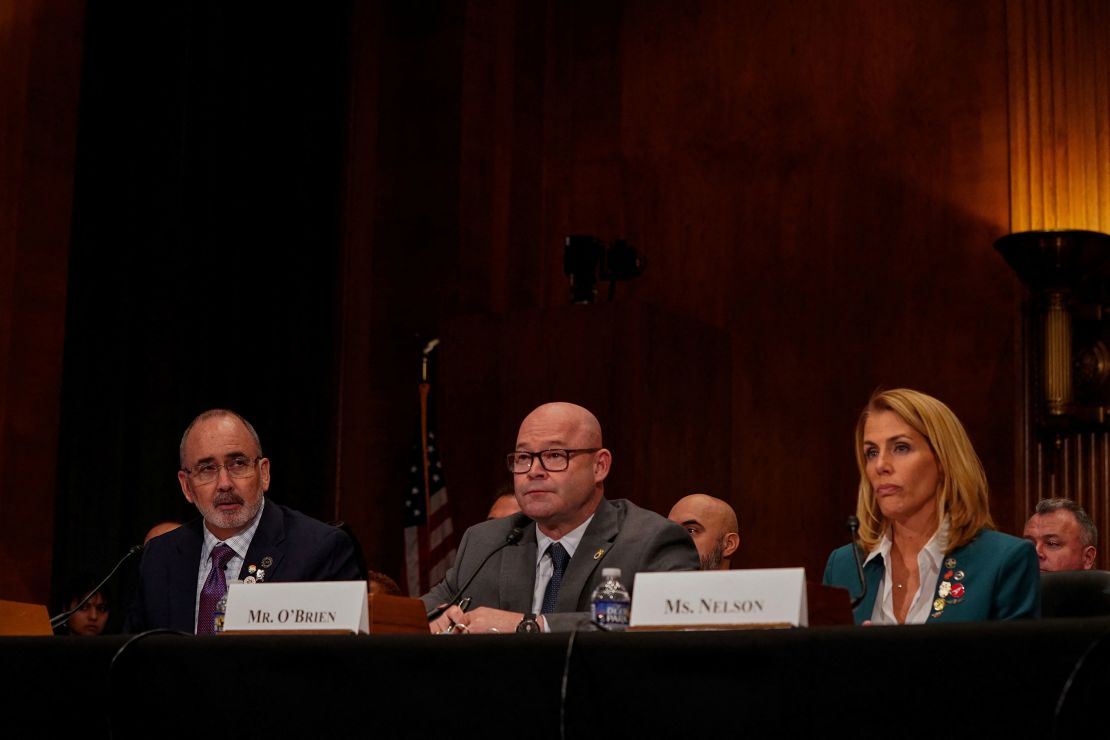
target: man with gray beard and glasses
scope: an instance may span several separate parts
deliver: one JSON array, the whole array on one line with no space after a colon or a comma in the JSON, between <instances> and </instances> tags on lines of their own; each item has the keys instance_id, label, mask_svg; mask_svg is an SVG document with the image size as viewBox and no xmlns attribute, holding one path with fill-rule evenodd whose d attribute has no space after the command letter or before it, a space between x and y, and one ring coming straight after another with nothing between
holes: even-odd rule
<instances>
[{"instance_id":1,"label":"man with gray beard and glasses","mask_svg":"<svg viewBox=\"0 0 1110 740\"><path fill-rule=\"evenodd\" d=\"M265 499L270 483L270 461L263 456L257 432L243 417L226 409L212 409L201 414L185 429L179 449L180 467L177 478L186 500L195 505L202 516L146 544L140 568L140 587L124 626L126 633L164 628L205 635L214 634L216 606L226 593L228 580L237 578L249 582L351 580L366 580L359 568L352 541L343 531Z\"/></svg>"}]
</instances>

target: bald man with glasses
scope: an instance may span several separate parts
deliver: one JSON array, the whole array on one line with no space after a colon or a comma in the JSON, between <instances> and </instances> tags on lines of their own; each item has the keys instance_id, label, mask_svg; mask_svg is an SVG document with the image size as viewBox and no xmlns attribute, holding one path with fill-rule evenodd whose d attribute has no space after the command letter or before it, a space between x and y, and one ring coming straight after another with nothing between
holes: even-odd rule
<instances>
[{"instance_id":1,"label":"bald man with glasses","mask_svg":"<svg viewBox=\"0 0 1110 740\"><path fill-rule=\"evenodd\" d=\"M270 484L270 460L263 456L257 431L242 416L225 409L213 409L200 414L186 429L179 448L180 466L178 481L185 498L199 510L200 517L148 542L140 565L140 588L124 626L127 633L164 628L208 636L218 630L217 606L226 593L228 581L238 579L250 582L346 580L364 580L351 539L342 531L264 498Z\"/></svg>"},{"instance_id":2,"label":"bald man with glasses","mask_svg":"<svg viewBox=\"0 0 1110 740\"><path fill-rule=\"evenodd\" d=\"M631 590L636 572L698 570L700 558L685 529L626 500L604 497L604 485L613 457L603 445L600 424L590 411L570 403L551 403L538 407L524 419L519 430L515 450L506 456L521 513L475 525L464 533L454 564L443 581L422 597L429 611L446 604L450 607L429 624L433 634L499 633L571 630L589 619L589 598L601 580L603 568L621 568L623 584Z\"/></svg>"}]
</instances>

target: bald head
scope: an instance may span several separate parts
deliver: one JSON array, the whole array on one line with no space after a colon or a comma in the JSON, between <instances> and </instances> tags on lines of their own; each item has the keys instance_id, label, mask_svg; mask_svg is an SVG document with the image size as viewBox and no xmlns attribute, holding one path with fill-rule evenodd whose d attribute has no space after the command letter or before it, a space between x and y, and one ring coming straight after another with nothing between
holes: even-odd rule
<instances>
[{"instance_id":1,"label":"bald head","mask_svg":"<svg viewBox=\"0 0 1110 740\"><path fill-rule=\"evenodd\" d=\"M670 520L684 527L690 534L698 550L703 570L729 570L731 556L739 547L738 521L734 510L726 501L700 493L686 496L678 501L672 508L668 516Z\"/></svg>"},{"instance_id":2,"label":"bald head","mask_svg":"<svg viewBox=\"0 0 1110 740\"><path fill-rule=\"evenodd\" d=\"M521 510L514 493L506 493L497 497L491 507L487 515L487 520L498 519L513 515Z\"/></svg>"},{"instance_id":3,"label":"bald head","mask_svg":"<svg viewBox=\"0 0 1110 740\"><path fill-rule=\"evenodd\" d=\"M602 447L601 427L595 416L585 408L574 404L560 402L543 404L525 417L520 426L515 451L532 455L527 469L514 472L514 484L517 500L524 514L536 521L540 530L553 539L558 539L578 526L593 514L603 497L603 482L610 469L611 453ZM539 453L554 454L546 461Z\"/></svg>"},{"instance_id":4,"label":"bald head","mask_svg":"<svg viewBox=\"0 0 1110 740\"><path fill-rule=\"evenodd\" d=\"M180 522L172 521L164 521L155 525L149 530L144 539L144 545L148 543L151 539L174 530L181 526Z\"/></svg>"},{"instance_id":5,"label":"bald head","mask_svg":"<svg viewBox=\"0 0 1110 740\"><path fill-rule=\"evenodd\" d=\"M263 455L259 436L254 427L243 417L237 413L227 409L215 408L204 411L192 420L183 433L179 445L179 464L181 468L186 468L186 449L191 434L195 427L207 421L226 417L235 419L241 424L253 440L259 456Z\"/></svg>"},{"instance_id":6,"label":"bald head","mask_svg":"<svg viewBox=\"0 0 1110 740\"><path fill-rule=\"evenodd\" d=\"M545 429L558 427L566 434L577 440L576 444L587 447L602 447L602 433L600 424L595 416L587 409L572 403L562 402L552 402L540 406L527 415L519 427L522 434L526 428L540 427Z\"/></svg>"}]
</instances>

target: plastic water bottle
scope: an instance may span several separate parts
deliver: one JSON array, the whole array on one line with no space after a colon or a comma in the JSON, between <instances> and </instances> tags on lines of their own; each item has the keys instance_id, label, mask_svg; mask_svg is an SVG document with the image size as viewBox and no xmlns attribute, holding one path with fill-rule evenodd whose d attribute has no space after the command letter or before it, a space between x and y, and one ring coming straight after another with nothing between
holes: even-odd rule
<instances>
[{"instance_id":1,"label":"plastic water bottle","mask_svg":"<svg viewBox=\"0 0 1110 740\"><path fill-rule=\"evenodd\" d=\"M593 592L591 598L591 616L594 621L614 631L625 631L629 624L631 598L629 592L620 582L621 572L620 568L604 568L602 572L603 580Z\"/></svg>"}]
</instances>

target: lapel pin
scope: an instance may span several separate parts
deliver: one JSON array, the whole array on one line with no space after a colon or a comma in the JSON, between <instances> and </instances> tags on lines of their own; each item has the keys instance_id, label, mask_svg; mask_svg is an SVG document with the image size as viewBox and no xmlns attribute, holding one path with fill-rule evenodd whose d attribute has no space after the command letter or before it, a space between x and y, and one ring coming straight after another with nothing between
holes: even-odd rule
<instances>
[{"instance_id":1,"label":"lapel pin","mask_svg":"<svg viewBox=\"0 0 1110 740\"><path fill-rule=\"evenodd\" d=\"M961 570L955 572L954 576L954 580L958 582L963 580L965 576L965 572Z\"/></svg>"},{"instance_id":2,"label":"lapel pin","mask_svg":"<svg viewBox=\"0 0 1110 740\"><path fill-rule=\"evenodd\" d=\"M937 598L933 603L933 607L934 611L938 612L942 611L945 607L945 602L943 598Z\"/></svg>"},{"instance_id":3,"label":"lapel pin","mask_svg":"<svg viewBox=\"0 0 1110 740\"><path fill-rule=\"evenodd\" d=\"M605 552L604 548L600 548L593 554L593 560L599 560L603 556Z\"/></svg>"},{"instance_id":4,"label":"lapel pin","mask_svg":"<svg viewBox=\"0 0 1110 740\"><path fill-rule=\"evenodd\" d=\"M267 555L261 561L261 568L268 568L272 566L273 560L271 556Z\"/></svg>"},{"instance_id":5,"label":"lapel pin","mask_svg":"<svg viewBox=\"0 0 1110 740\"><path fill-rule=\"evenodd\" d=\"M955 558L947 558L944 563L946 568L950 569L955 568L957 562Z\"/></svg>"}]
</instances>

